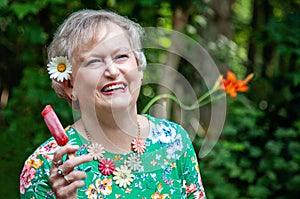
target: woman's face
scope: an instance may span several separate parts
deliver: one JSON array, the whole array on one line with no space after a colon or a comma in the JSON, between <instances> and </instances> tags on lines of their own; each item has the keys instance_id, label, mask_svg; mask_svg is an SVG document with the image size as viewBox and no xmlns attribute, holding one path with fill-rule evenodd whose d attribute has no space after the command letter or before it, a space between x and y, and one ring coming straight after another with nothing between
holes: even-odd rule
<instances>
[{"instance_id":1,"label":"woman's face","mask_svg":"<svg viewBox=\"0 0 300 199\"><path fill-rule=\"evenodd\" d=\"M72 69L72 76L73 90L79 101L81 111L90 110L96 108L97 112L103 110L118 110L131 107L135 108L142 80L143 73L141 69L138 67L136 58L131 48L127 35L121 27L112 23L108 23L108 24L101 26L99 32L99 37L95 43L91 46L82 50L77 53L78 57L75 58L76 62Z\"/></svg>"}]
</instances>

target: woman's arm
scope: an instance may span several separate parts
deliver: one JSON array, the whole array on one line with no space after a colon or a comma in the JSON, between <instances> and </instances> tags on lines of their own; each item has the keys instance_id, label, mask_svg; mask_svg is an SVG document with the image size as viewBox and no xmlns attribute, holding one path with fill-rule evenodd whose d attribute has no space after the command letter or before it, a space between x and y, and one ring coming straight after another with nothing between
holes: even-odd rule
<instances>
[{"instance_id":1,"label":"woman's arm","mask_svg":"<svg viewBox=\"0 0 300 199\"><path fill-rule=\"evenodd\" d=\"M184 187L186 191L187 198L193 198L202 199L206 198L202 181L200 173L200 170L196 153L195 152L194 148L188 134L185 130L181 128L181 133L183 141L184 149L181 159L182 167L182 179Z\"/></svg>"}]
</instances>

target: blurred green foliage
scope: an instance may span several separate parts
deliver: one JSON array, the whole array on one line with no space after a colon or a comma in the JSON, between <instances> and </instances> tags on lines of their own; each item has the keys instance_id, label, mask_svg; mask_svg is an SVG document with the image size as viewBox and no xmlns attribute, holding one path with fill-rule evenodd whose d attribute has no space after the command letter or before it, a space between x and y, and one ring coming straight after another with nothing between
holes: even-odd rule
<instances>
[{"instance_id":1,"label":"blurred green foliage","mask_svg":"<svg viewBox=\"0 0 300 199\"><path fill-rule=\"evenodd\" d=\"M22 163L35 148L51 136L51 134L49 133L41 115L41 111L47 104L51 104L55 110L60 110L56 113L65 126L73 122L72 111L69 105L63 100L58 98L55 93L50 84L50 79L44 77L47 76L42 69L30 67L23 69L23 77L18 87L12 90L12 94L13 98L11 98L7 107L3 110L2 114L5 119L7 127L1 135L1 140L3 143L0 147L2 164L0 173L1 179L6 179L9 181L3 180L0 181L1 191L1 196L7 196L7 198L18 198L18 176L22 167Z\"/></svg>"},{"instance_id":2,"label":"blurred green foliage","mask_svg":"<svg viewBox=\"0 0 300 199\"><path fill-rule=\"evenodd\" d=\"M241 79L248 72L254 72L255 76L248 93L238 95L237 99L229 99L227 121L219 141L210 153L200 161L201 172L208 199L221 198L297 198L300 192L300 92L300 4L298 0L286 1L272 0L268 1L254 0L237 0L233 6L232 24L234 36L230 38L220 36L216 41L206 41L197 31L206 29L209 16L213 15L212 8L203 1L180 1L136 0L132 1L118 0L92 0L88 1L54 0L30 0L16 1L0 0L0 7L0 57L0 90L9 90L10 96L6 108L1 107L0 118L1 141L0 194L2 198L19 198L19 176L25 158L50 135L41 117L41 111L46 104L52 104L64 126L73 123L72 109L64 100L58 98L50 85L50 80L45 69L46 57L46 49L57 27L69 13L82 8L102 8L114 10L137 21L143 26L172 28L172 17L175 7L187 8L190 14L184 33L203 44L218 63L223 63ZM147 84L142 90L138 105L140 110L155 93L157 88ZM195 76L192 69L183 65L180 70L194 85L202 82ZM147 58L153 62L164 59L166 55L161 52L146 52ZM202 142L202 137L197 137L193 142L198 152ZM256 53L251 54L253 47Z\"/></svg>"},{"instance_id":3,"label":"blurred green foliage","mask_svg":"<svg viewBox=\"0 0 300 199\"><path fill-rule=\"evenodd\" d=\"M225 126L220 139L210 154L201 161L202 174L206 187L210 187L206 191L210 198L296 198L299 193L299 183L300 175L299 170L300 160L299 156L300 148L300 144L299 140L300 132L299 126L295 125L288 128L278 127L274 131L270 131L270 128L265 121L265 113L257 108L244 96L240 96L238 100L232 101L229 105L227 124Z\"/></svg>"}]
</instances>

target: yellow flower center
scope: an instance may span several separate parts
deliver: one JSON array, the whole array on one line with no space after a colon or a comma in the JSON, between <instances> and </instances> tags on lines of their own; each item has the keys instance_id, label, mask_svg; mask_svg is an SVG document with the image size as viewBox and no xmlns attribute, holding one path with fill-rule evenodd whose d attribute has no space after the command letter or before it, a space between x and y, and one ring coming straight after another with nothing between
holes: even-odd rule
<instances>
[{"instance_id":1,"label":"yellow flower center","mask_svg":"<svg viewBox=\"0 0 300 199\"><path fill-rule=\"evenodd\" d=\"M57 70L60 72L64 72L66 69L66 65L62 63L60 63L59 65L58 63Z\"/></svg>"}]
</instances>

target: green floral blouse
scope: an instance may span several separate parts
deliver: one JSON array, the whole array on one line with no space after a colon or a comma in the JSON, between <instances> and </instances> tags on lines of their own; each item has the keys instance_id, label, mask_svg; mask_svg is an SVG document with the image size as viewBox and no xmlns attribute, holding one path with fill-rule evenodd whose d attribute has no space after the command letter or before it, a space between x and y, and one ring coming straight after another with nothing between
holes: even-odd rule
<instances>
[{"instance_id":1,"label":"green floral blouse","mask_svg":"<svg viewBox=\"0 0 300 199\"><path fill-rule=\"evenodd\" d=\"M100 199L117 198L156 199L181 198L194 198L201 199L206 198L203 187L196 155L190 139L187 132L179 125L164 119L160 119L147 115L150 125L151 132L145 143L146 145L146 150L140 157L142 164L142 169L136 172L131 171L132 181L128 186L119 187L112 175L102 175L98 168L99 161L93 161L79 165L74 169L86 171L87 177L84 187L78 189L78 198ZM41 145L26 161L20 177L20 194L21 198L32 199L46 199L55 198L49 182L50 168L52 164L53 154L59 147L52 137ZM76 132L71 126L65 129L70 141L68 144L81 146L76 155L87 154L87 141ZM117 154L106 152L104 156L114 161L116 167L120 167L124 162L133 152L126 154Z\"/></svg>"}]
</instances>

